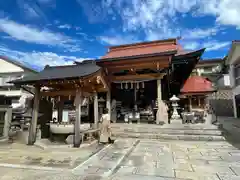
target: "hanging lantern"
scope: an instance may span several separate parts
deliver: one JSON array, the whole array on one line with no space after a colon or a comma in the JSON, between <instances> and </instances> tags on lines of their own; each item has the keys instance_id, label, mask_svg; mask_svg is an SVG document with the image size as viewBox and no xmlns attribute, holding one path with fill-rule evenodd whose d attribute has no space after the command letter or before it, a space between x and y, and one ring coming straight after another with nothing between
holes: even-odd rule
<instances>
[{"instance_id":1,"label":"hanging lantern","mask_svg":"<svg viewBox=\"0 0 240 180\"><path fill-rule=\"evenodd\" d=\"M71 96L70 94L68 99L71 100Z\"/></svg>"},{"instance_id":2,"label":"hanging lantern","mask_svg":"<svg viewBox=\"0 0 240 180\"><path fill-rule=\"evenodd\" d=\"M145 83L143 81L142 83L142 87L144 90L145 86Z\"/></svg>"},{"instance_id":3,"label":"hanging lantern","mask_svg":"<svg viewBox=\"0 0 240 180\"><path fill-rule=\"evenodd\" d=\"M125 89L128 89L128 83L126 81L125 85Z\"/></svg>"},{"instance_id":4,"label":"hanging lantern","mask_svg":"<svg viewBox=\"0 0 240 180\"><path fill-rule=\"evenodd\" d=\"M139 83L137 81L137 89L139 89Z\"/></svg>"},{"instance_id":5,"label":"hanging lantern","mask_svg":"<svg viewBox=\"0 0 240 180\"><path fill-rule=\"evenodd\" d=\"M123 89L123 84L121 82L121 89Z\"/></svg>"},{"instance_id":6,"label":"hanging lantern","mask_svg":"<svg viewBox=\"0 0 240 180\"><path fill-rule=\"evenodd\" d=\"M133 89L133 82L131 82L131 89Z\"/></svg>"}]
</instances>

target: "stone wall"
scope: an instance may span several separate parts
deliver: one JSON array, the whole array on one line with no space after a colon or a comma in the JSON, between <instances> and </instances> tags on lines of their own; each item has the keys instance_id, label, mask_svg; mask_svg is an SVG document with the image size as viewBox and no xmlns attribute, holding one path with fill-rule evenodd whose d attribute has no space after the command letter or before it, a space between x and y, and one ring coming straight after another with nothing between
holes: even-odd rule
<instances>
[{"instance_id":1,"label":"stone wall","mask_svg":"<svg viewBox=\"0 0 240 180\"><path fill-rule=\"evenodd\" d=\"M234 116L233 104L232 97L232 91L229 89L221 89L214 93L208 96L208 100L210 104L213 108L217 116L227 116L231 117Z\"/></svg>"}]
</instances>

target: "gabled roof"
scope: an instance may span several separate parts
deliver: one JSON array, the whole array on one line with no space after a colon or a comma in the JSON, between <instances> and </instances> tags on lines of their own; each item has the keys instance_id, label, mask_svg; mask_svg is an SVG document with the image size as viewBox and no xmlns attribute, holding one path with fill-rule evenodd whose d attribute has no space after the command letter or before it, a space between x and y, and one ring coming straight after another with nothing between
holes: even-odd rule
<instances>
[{"instance_id":1,"label":"gabled roof","mask_svg":"<svg viewBox=\"0 0 240 180\"><path fill-rule=\"evenodd\" d=\"M1 55L0 54L0 59L1 59L12 64L14 64L14 65L19 67L30 71L34 73L35 73L39 72L35 70L19 62L15 60L11 59L8 57Z\"/></svg>"},{"instance_id":2,"label":"gabled roof","mask_svg":"<svg viewBox=\"0 0 240 180\"><path fill-rule=\"evenodd\" d=\"M22 79L13 81L13 83L17 84L17 83L21 84L39 81L49 80L53 80L68 79L73 78L84 77L92 74L100 70L100 67L96 65L95 61L87 61L87 62L76 64L78 65L59 66L55 66L49 67L51 66L46 66L42 71L37 74L33 76L27 76Z\"/></svg>"},{"instance_id":3,"label":"gabled roof","mask_svg":"<svg viewBox=\"0 0 240 180\"><path fill-rule=\"evenodd\" d=\"M128 57L137 56L151 54L161 53L169 51L177 51L183 48L177 43L177 38L174 39L170 39L162 40L147 42L131 44L124 45L118 46L113 46L109 48L109 50L106 55L101 58L103 59L111 58Z\"/></svg>"},{"instance_id":4,"label":"gabled roof","mask_svg":"<svg viewBox=\"0 0 240 180\"><path fill-rule=\"evenodd\" d=\"M195 94L202 93L208 93L213 92L215 91L211 82L205 78L200 76L192 76L188 78L183 87L181 90L181 93L186 94L190 93L192 94L197 93Z\"/></svg>"}]
</instances>

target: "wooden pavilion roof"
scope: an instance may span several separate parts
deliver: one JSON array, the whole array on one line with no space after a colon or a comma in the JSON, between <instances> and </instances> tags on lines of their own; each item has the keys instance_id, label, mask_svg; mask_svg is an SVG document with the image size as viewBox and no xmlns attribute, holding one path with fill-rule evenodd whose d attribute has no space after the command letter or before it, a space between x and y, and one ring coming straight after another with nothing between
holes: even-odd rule
<instances>
[{"instance_id":1,"label":"wooden pavilion roof","mask_svg":"<svg viewBox=\"0 0 240 180\"><path fill-rule=\"evenodd\" d=\"M100 71L101 67L97 66L95 62L93 61L85 61L87 62L77 64L77 65L57 66L47 66L41 71L37 74L33 76L27 76L21 79L17 80L14 81L15 84L29 84L34 83L38 81L58 80L65 79L71 79L83 77L88 76L99 71Z\"/></svg>"},{"instance_id":2,"label":"wooden pavilion roof","mask_svg":"<svg viewBox=\"0 0 240 180\"><path fill-rule=\"evenodd\" d=\"M106 91L109 87L108 83L106 80L107 78L100 67L96 65L95 61L86 61L80 64L64 66L51 66L53 67L48 66L44 68L44 70L33 76L27 76L21 79L16 80L11 82L17 85L31 85L43 87L47 87L48 90L43 90L42 93L47 96L55 96L60 95L64 96L73 95L76 93L76 89L81 89L85 92Z\"/></svg>"}]
</instances>

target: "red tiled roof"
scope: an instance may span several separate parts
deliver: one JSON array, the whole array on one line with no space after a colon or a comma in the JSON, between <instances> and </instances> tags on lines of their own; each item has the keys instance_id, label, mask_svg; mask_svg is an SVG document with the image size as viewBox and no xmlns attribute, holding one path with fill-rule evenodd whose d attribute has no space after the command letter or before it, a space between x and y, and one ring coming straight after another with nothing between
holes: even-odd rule
<instances>
[{"instance_id":1,"label":"red tiled roof","mask_svg":"<svg viewBox=\"0 0 240 180\"><path fill-rule=\"evenodd\" d=\"M188 78L183 87L181 90L181 93L185 93L183 94L190 93L202 93L213 92L215 91L213 87L211 82L203 77L199 76L192 76Z\"/></svg>"},{"instance_id":2,"label":"red tiled roof","mask_svg":"<svg viewBox=\"0 0 240 180\"><path fill-rule=\"evenodd\" d=\"M177 43L177 39L168 39L166 40L155 41L149 42L139 43L126 45L118 46L114 46L109 48L109 52L104 56L101 58L107 58L126 57L131 56L144 55L158 53L172 51L178 50L177 51L182 49L180 45L178 44Z\"/></svg>"}]
</instances>

